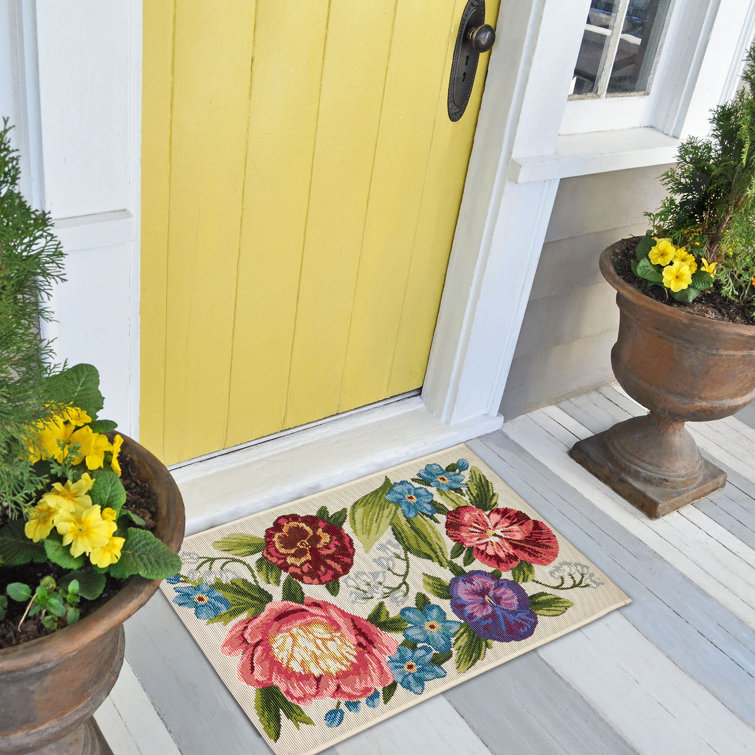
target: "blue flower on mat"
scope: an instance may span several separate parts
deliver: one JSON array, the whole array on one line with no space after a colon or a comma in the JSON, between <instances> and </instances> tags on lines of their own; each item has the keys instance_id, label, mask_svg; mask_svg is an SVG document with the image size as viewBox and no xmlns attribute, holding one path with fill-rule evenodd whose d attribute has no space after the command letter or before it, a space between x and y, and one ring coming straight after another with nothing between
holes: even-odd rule
<instances>
[{"instance_id":1,"label":"blue flower on mat","mask_svg":"<svg viewBox=\"0 0 755 755\"><path fill-rule=\"evenodd\" d=\"M176 584L180 582L181 575L179 573L170 577L165 580L168 584Z\"/></svg>"},{"instance_id":2,"label":"blue flower on mat","mask_svg":"<svg viewBox=\"0 0 755 755\"><path fill-rule=\"evenodd\" d=\"M431 492L423 488L415 487L408 481L402 481L395 484L385 496L386 500L399 504L404 515L408 518L412 518L421 512L431 515L435 513L436 511L432 504L433 496Z\"/></svg>"},{"instance_id":3,"label":"blue flower on mat","mask_svg":"<svg viewBox=\"0 0 755 755\"><path fill-rule=\"evenodd\" d=\"M324 719L325 723L328 727L333 728L340 726L344 718L344 711L340 709L332 709L325 714Z\"/></svg>"},{"instance_id":4,"label":"blue flower on mat","mask_svg":"<svg viewBox=\"0 0 755 755\"><path fill-rule=\"evenodd\" d=\"M370 696L366 698L365 702L367 706L371 708L375 708L379 706L380 702L380 692L376 689Z\"/></svg>"},{"instance_id":5,"label":"blue flower on mat","mask_svg":"<svg viewBox=\"0 0 755 755\"><path fill-rule=\"evenodd\" d=\"M422 611L412 607L403 608L400 612L401 617L411 625L404 630L404 636L406 640L416 643L428 643L436 652L445 653L450 652L452 645L452 637L461 626L462 622L446 619L446 613L437 605L429 604Z\"/></svg>"},{"instance_id":6,"label":"blue flower on mat","mask_svg":"<svg viewBox=\"0 0 755 755\"><path fill-rule=\"evenodd\" d=\"M176 594L172 601L180 606L189 607L194 609L196 617L202 620L212 619L231 608L230 602L217 590L202 582L197 586L186 584L175 586Z\"/></svg>"},{"instance_id":7,"label":"blue flower on mat","mask_svg":"<svg viewBox=\"0 0 755 755\"><path fill-rule=\"evenodd\" d=\"M465 459L461 459L457 460L456 465L458 471L462 472L468 469L469 467L469 462Z\"/></svg>"},{"instance_id":8,"label":"blue flower on mat","mask_svg":"<svg viewBox=\"0 0 755 755\"><path fill-rule=\"evenodd\" d=\"M439 665L432 663L433 649L427 646L422 646L413 651L405 646L399 646L396 654L388 657L388 665L392 672L396 682L406 689L417 695L423 694L425 683L437 678L446 677L446 671Z\"/></svg>"},{"instance_id":9,"label":"blue flower on mat","mask_svg":"<svg viewBox=\"0 0 755 755\"><path fill-rule=\"evenodd\" d=\"M353 701L349 700L343 702L347 710L351 712L358 712L360 707L360 701Z\"/></svg>"},{"instance_id":10,"label":"blue flower on mat","mask_svg":"<svg viewBox=\"0 0 755 755\"><path fill-rule=\"evenodd\" d=\"M427 464L422 470L418 472L418 478L430 485L444 491L461 488L466 485L463 480L463 475L457 472L447 472L440 464Z\"/></svg>"}]
</instances>

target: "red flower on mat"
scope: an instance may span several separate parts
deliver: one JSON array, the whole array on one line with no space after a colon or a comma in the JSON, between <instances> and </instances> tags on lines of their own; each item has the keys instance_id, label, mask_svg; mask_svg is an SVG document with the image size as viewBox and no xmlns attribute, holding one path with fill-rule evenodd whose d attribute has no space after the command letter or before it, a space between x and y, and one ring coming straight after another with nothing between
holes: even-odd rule
<instances>
[{"instance_id":1,"label":"red flower on mat","mask_svg":"<svg viewBox=\"0 0 755 755\"><path fill-rule=\"evenodd\" d=\"M316 516L282 515L276 519L272 527L268 528L265 533L266 544L263 554L266 559L301 582L308 584L324 584L346 575L353 565L354 547L351 537L342 529Z\"/></svg>"},{"instance_id":2,"label":"red flower on mat","mask_svg":"<svg viewBox=\"0 0 755 755\"><path fill-rule=\"evenodd\" d=\"M473 547L473 555L479 561L502 571L512 569L520 560L539 565L549 564L557 557L559 548L557 539L549 527L541 521L534 520L521 511L509 508L496 508L488 512L473 506L464 506L449 512L446 519L446 531L449 538L468 547Z\"/></svg>"},{"instance_id":3,"label":"red flower on mat","mask_svg":"<svg viewBox=\"0 0 755 755\"><path fill-rule=\"evenodd\" d=\"M221 647L223 653L230 656L241 654L238 670L238 679L253 687L277 686L286 697L296 703L305 705L322 698L333 698L339 700L361 700L373 694L375 689L392 683L393 677L385 657L396 652L399 642L366 620L348 613L330 603L306 597L304 605L287 601L269 603L262 614L255 618L238 621L229 631Z\"/></svg>"}]
</instances>

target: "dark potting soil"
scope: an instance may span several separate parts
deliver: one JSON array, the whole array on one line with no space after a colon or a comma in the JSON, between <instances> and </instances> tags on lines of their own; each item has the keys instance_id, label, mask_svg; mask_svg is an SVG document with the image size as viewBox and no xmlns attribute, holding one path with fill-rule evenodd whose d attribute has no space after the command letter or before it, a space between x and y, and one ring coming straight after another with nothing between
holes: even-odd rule
<instances>
[{"instance_id":1,"label":"dark potting soil","mask_svg":"<svg viewBox=\"0 0 755 755\"><path fill-rule=\"evenodd\" d=\"M723 298L716 284L712 289L703 292L692 302L688 304L678 302L671 297L667 289L639 278L632 273L631 262L636 259L635 250L642 237L633 237L622 240L614 246L613 259L615 270L622 279L652 299L705 318L741 324L755 325L750 316L750 306Z\"/></svg>"},{"instance_id":2,"label":"dark potting soil","mask_svg":"<svg viewBox=\"0 0 755 755\"><path fill-rule=\"evenodd\" d=\"M156 499L153 490L136 476L134 464L128 453L128 448L124 446L119 456L122 473L121 480L126 491L126 501L123 507L145 520L145 529L155 530ZM24 643L54 633L43 626L39 614L32 617L26 616L19 629L18 625L26 608L26 604L8 599L5 619L0 622L0 649ZM14 582L21 582L30 586L33 591L44 577L52 576L56 581L64 575L66 570L54 564L48 563L37 564L32 563L16 567L0 566L0 594L4 595L7 585ZM101 596L93 601L81 600L79 604L81 619L91 613L117 594L129 580L117 580L108 576L105 588ZM6 523L7 515L0 511L0 527ZM65 619L60 622L60 627L66 626Z\"/></svg>"}]
</instances>

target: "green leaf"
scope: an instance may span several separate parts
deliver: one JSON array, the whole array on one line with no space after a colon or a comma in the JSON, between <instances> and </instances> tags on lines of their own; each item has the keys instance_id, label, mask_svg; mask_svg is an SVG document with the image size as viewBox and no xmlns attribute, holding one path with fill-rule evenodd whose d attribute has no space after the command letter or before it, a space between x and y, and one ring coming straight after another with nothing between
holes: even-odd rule
<instances>
[{"instance_id":1,"label":"green leaf","mask_svg":"<svg viewBox=\"0 0 755 755\"><path fill-rule=\"evenodd\" d=\"M32 596L32 590L28 585L18 582L12 582L7 585L6 590L7 595L13 600L17 602L28 602Z\"/></svg>"},{"instance_id":2,"label":"green leaf","mask_svg":"<svg viewBox=\"0 0 755 755\"><path fill-rule=\"evenodd\" d=\"M57 627L57 618L53 615L47 615L42 618L42 623L45 628L53 632ZM32 612L30 611L29 615L32 615Z\"/></svg>"},{"instance_id":3,"label":"green leaf","mask_svg":"<svg viewBox=\"0 0 755 755\"><path fill-rule=\"evenodd\" d=\"M125 513L128 516L130 520L138 526L142 527L146 524L145 520L133 512L128 509L121 513Z\"/></svg>"},{"instance_id":4,"label":"green leaf","mask_svg":"<svg viewBox=\"0 0 755 755\"><path fill-rule=\"evenodd\" d=\"M348 508L344 508L332 514L328 517L328 521L335 526L341 528L344 524L348 516Z\"/></svg>"},{"instance_id":5,"label":"green leaf","mask_svg":"<svg viewBox=\"0 0 755 755\"><path fill-rule=\"evenodd\" d=\"M385 496L393 486L392 482L386 477L384 483L377 489L367 494L355 502L351 507L349 517L351 528L362 545L367 553L383 535L389 526L398 508L396 504L387 500Z\"/></svg>"},{"instance_id":6,"label":"green leaf","mask_svg":"<svg viewBox=\"0 0 755 755\"><path fill-rule=\"evenodd\" d=\"M437 652L432 655L431 662L436 665L442 665L449 660L452 656L452 652L442 653Z\"/></svg>"},{"instance_id":7,"label":"green leaf","mask_svg":"<svg viewBox=\"0 0 755 755\"><path fill-rule=\"evenodd\" d=\"M655 245L655 241L650 233L648 231L637 246L636 251L637 260L639 261L647 257L650 251Z\"/></svg>"},{"instance_id":8,"label":"green leaf","mask_svg":"<svg viewBox=\"0 0 755 755\"><path fill-rule=\"evenodd\" d=\"M449 570L456 576L463 576L467 574L466 570L460 565L454 562L449 562L448 565Z\"/></svg>"},{"instance_id":9,"label":"green leaf","mask_svg":"<svg viewBox=\"0 0 755 755\"><path fill-rule=\"evenodd\" d=\"M224 552L228 552L237 557L247 557L262 552L265 547L265 542L264 538L249 534L241 533L235 533L226 536L212 543L213 547Z\"/></svg>"},{"instance_id":10,"label":"green leaf","mask_svg":"<svg viewBox=\"0 0 755 755\"><path fill-rule=\"evenodd\" d=\"M99 573L89 568L85 568L77 571L69 572L62 577L60 581L60 586L64 589L70 590L71 583L75 581L79 584L78 594L82 597L88 600L94 600L102 594L106 584L106 578L104 573Z\"/></svg>"},{"instance_id":11,"label":"green leaf","mask_svg":"<svg viewBox=\"0 0 755 755\"><path fill-rule=\"evenodd\" d=\"M282 600L303 604L305 599L303 590L299 582L294 579L288 574L283 583L282 590Z\"/></svg>"},{"instance_id":12,"label":"green leaf","mask_svg":"<svg viewBox=\"0 0 755 755\"><path fill-rule=\"evenodd\" d=\"M93 432L97 433L106 434L113 431L117 428L117 424L114 420L98 419L90 423L89 425Z\"/></svg>"},{"instance_id":13,"label":"green leaf","mask_svg":"<svg viewBox=\"0 0 755 755\"><path fill-rule=\"evenodd\" d=\"M112 577L123 578L136 574L148 579L163 579L174 575L181 570L181 561L178 555L174 553L161 541L152 532L130 526L127 531L119 560L107 568Z\"/></svg>"},{"instance_id":14,"label":"green leaf","mask_svg":"<svg viewBox=\"0 0 755 755\"><path fill-rule=\"evenodd\" d=\"M89 494L93 505L100 505L102 509L108 507L114 509L118 515L126 499L126 492L122 483L118 475L113 470L105 470L96 477L91 490Z\"/></svg>"},{"instance_id":15,"label":"green leaf","mask_svg":"<svg viewBox=\"0 0 755 755\"><path fill-rule=\"evenodd\" d=\"M447 515L449 513L450 509L446 506L438 501L439 500L433 498L432 505L436 512L443 515Z\"/></svg>"},{"instance_id":16,"label":"green leaf","mask_svg":"<svg viewBox=\"0 0 755 755\"><path fill-rule=\"evenodd\" d=\"M412 642L406 639L404 639L400 644L412 650L416 650L418 646L418 644L414 642Z\"/></svg>"},{"instance_id":17,"label":"green leaf","mask_svg":"<svg viewBox=\"0 0 755 755\"><path fill-rule=\"evenodd\" d=\"M700 292L698 289L691 286L677 292L671 292L671 296L677 301L684 303L689 303L696 299Z\"/></svg>"},{"instance_id":18,"label":"green leaf","mask_svg":"<svg viewBox=\"0 0 755 755\"><path fill-rule=\"evenodd\" d=\"M78 596L80 593L80 584L77 579L73 578L68 583L67 587L67 591L69 596Z\"/></svg>"},{"instance_id":19,"label":"green leaf","mask_svg":"<svg viewBox=\"0 0 755 755\"><path fill-rule=\"evenodd\" d=\"M314 725L312 720L299 705L292 702L285 697L278 687L270 686L257 689L255 695L255 709L265 732L270 739L277 741L280 736L281 726L281 713L299 729L301 724Z\"/></svg>"},{"instance_id":20,"label":"green leaf","mask_svg":"<svg viewBox=\"0 0 755 755\"><path fill-rule=\"evenodd\" d=\"M0 595L0 622L5 618L7 606L7 597L4 595Z\"/></svg>"},{"instance_id":21,"label":"green leaf","mask_svg":"<svg viewBox=\"0 0 755 755\"><path fill-rule=\"evenodd\" d=\"M53 401L63 404L70 404L84 410L94 419L99 411L103 408L104 399L99 389L99 373L93 365L87 364L77 364L58 373L48 378L46 388L47 393Z\"/></svg>"},{"instance_id":22,"label":"green leaf","mask_svg":"<svg viewBox=\"0 0 755 755\"><path fill-rule=\"evenodd\" d=\"M422 517L417 516L409 519L398 509L392 520L391 525L394 537L407 551L420 558L431 560L443 566L448 565L448 554L445 540L433 523Z\"/></svg>"},{"instance_id":23,"label":"green leaf","mask_svg":"<svg viewBox=\"0 0 755 755\"><path fill-rule=\"evenodd\" d=\"M534 566L526 561L522 560L511 570L511 578L518 583L525 583L533 579L535 574Z\"/></svg>"},{"instance_id":24,"label":"green leaf","mask_svg":"<svg viewBox=\"0 0 755 755\"><path fill-rule=\"evenodd\" d=\"M0 529L0 564L4 566L16 566L25 564L30 562L41 563L48 559L42 542L33 543L24 533L24 523L20 518L9 522Z\"/></svg>"},{"instance_id":25,"label":"green leaf","mask_svg":"<svg viewBox=\"0 0 755 755\"><path fill-rule=\"evenodd\" d=\"M397 688L397 684L395 681L382 688L382 696L383 704L388 704L395 692Z\"/></svg>"},{"instance_id":26,"label":"green leaf","mask_svg":"<svg viewBox=\"0 0 755 755\"><path fill-rule=\"evenodd\" d=\"M423 593L417 592L415 599L415 604L418 610L423 611L424 609L430 602L429 598Z\"/></svg>"},{"instance_id":27,"label":"green leaf","mask_svg":"<svg viewBox=\"0 0 755 755\"><path fill-rule=\"evenodd\" d=\"M263 555L255 562L255 570L264 583L277 586L280 586L281 576L281 572L280 568L270 562Z\"/></svg>"},{"instance_id":28,"label":"green leaf","mask_svg":"<svg viewBox=\"0 0 755 755\"><path fill-rule=\"evenodd\" d=\"M53 595L47 600L45 609L55 616L62 619L66 614L67 610L59 596Z\"/></svg>"},{"instance_id":29,"label":"green leaf","mask_svg":"<svg viewBox=\"0 0 755 755\"><path fill-rule=\"evenodd\" d=\"M488 511L494 508L498 499L498 495L494 490L493 486L484 474L477 467L471 466L468 481L469 500L471 504L485 511Z\"/></svg>"},{"instance_id":30,"label":"green leaf","mask_svg":"<svg viewBox=\"0 0 755 755\"><path fill-rule=\"evenodd\" d=\"M390 615L385 604L382 600L373 609L368 616L367 621L378 627L383 622L389 619Z\"/></svg>"},{"instance_id":31,"label":"green leaf","mask_svg":"<svg viewBox=\"0 0 755 755\"><path fill-rule=\"evenodd\" d=\"M491 576L492 576L496 579L501 579L502 575L502 571L496 569L491 572Z\"/></svg>"},{"instance_id":32,"label":"green leaf","mask_svg":"<svg viewBox=\"0 0 755 755\"><path fill-rule=\"evenodd\" d=\"M338 579L332 581L325 584L325 586L329 593L335 597L339 594L340 588L340 583Z\"/></svg>"},{"instance_id":33,"label":"green leaf","mask_svg":"<svg viewBox=\"0 0 755 755\"><path fill-rule=\"evenodd\" d=\"M475 561L474 550L472 547L466 549L462 564L465 566L469 566Z\"/></svg>"},{"instance_id":34,"label":"green leaf","mask_svg":"<svg viewBox=\"0 0 755 755\"><path fill-rule=\"evenodd\" d=\"M636 268L636 273L639 277L654 283L663 283L663 277L662 272L645 257L638 262Z\"/></svg>"},{"instance_id":35,"label":"green leaf","mask_svg":"<svg viewBox=\"0 0 755 755\"><path fill-rule=\"evenodd\" d=\"M566 610L574 605L572 602L565 598L544 592L539 592L530 596L530 608L534 613L544 616L558 616L564 613Z\"/></svg>"},{"instance_id":36,"label":"green leaf","mask_svg":"<svg viewBox=\"0 0 755 755\"><path fill-rule=\"evenodd\" d=\"M68 626L78 621L80 617L80 610L75 607L69 607L66 614L66 619Z\"/></svg>"},{"instance_id":37,"label":"green leaf","mask_svg":"<svg viewBox=\"0 0 755 755\"><path fill-rule=\"evenodd\" d=\"M464 545L459 542L455 542L451 549L450 556L451 559L455 559L462 555L466 550Z\"/></svg>"},{"instance_id":38,"label":"green leaf","mask_svg":"<svg viewBox=\"0 0 755 755\"><path fill-rule=\"evenodd\" d=\"M276 743L280 735L281 723L280 709L273 691L275 687L263 687L257 689L255 695L255 709L264 731L267 736Z\"/></svg>"},{"instance_id":39,"label":"green leaf","mask_svg":"<svg viewBox=\"0 0 755 755\"><path fill-rule=\"evenodd\" d=\"M459 508L465 506L469 506L471 503L458 493L452 491L436 490L437 494L443 502L444 502L452 509Z\"/></svg>"},{"instance_id":40,"label":"green leaf","mask_svg":"<svg viewBox=\"0 0 755 755\"><path fill-rule=\"evenodd\" d=\"M714 280L710 274L702 270L697 270L692 276L691 286L701 291L709 289L713 286Z\"/></svg>"},{"instance_id":41,"label":"green leaf","mask_svg":"<svg viewBox=\"0 0 755 755\"><path fill-rule=\"evenodd\" d=\"M317 511L315 515L319 518L328 521L329 519L329 511L327 507L323 505Z\"/></svg>"},{"instance_id":42,"label":"green leaf","mask_svg":"<svg viewBox=\"0 0 755 755\"><path fill-rule=\"evenodd\" d=\"M474 633L468 624L464 623L460 629L455 633L453 640L453 645L456 652L455 660L456 668L459 673L463 673L467 671L479 661L484 659L487 648L485 640Z\"/></svg>"},{"instance_id":43,"label":"green leaf","mask_svg":"<svg viewBox=\"0 0 755 755\"><path fill-rule=\"evenodd\" d=\"M449 583L438 577L423 573L423 585L426 591L435 596L449 601L451 597Z\"/></svg>"},{"instance_id":44,"label":"green leaf","mask_svg":"<svg viewBox=\"0 0 755 755\"><path fill-rule=\"evenodd\" d=\"M46 554L49 560L65 569L79 569L83 566L85 559L83 555L76 557L72 556L69 547L65 546L58 540L50 538L42 541L43 542Z\"/></svg>"},{"instance_id":45,"label":"green leaf","mask_svg":"<svg viewBox=\"0 0 755 755\"><path fill-rule=\"evenodd\" d=\"M231 621L243 615L248 618L252 618L262 613L267 605L272 599L272 595L246 579L237 578L225 583L216 580L213 587L217 590L229 601L231 608L206 622L209 623L222 623L226 625Z\"/></svg>"}]
</instances>

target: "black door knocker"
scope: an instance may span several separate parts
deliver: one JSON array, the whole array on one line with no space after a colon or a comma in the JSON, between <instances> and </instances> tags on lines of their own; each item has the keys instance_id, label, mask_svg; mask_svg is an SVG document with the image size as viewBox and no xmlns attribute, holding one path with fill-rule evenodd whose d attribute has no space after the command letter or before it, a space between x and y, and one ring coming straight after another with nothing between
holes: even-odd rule
<instances>
[{"instance_id":1,"label":"black door knocker","mask_svg":"<svg viewBox=\"0 0 755 755\"><path fill-rule=\"evenodd\" d=\"M492 26L485 24L485 0L469 0L462 14L453 57L448 94L448 114L452 122L458 121L465 112L473 86L480 53L488 52L492 47L495 40L495 32Z\"/></svg>"}]
</instances>

